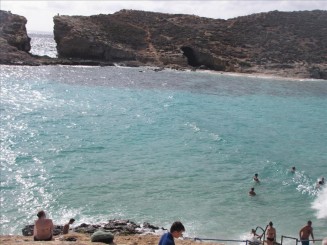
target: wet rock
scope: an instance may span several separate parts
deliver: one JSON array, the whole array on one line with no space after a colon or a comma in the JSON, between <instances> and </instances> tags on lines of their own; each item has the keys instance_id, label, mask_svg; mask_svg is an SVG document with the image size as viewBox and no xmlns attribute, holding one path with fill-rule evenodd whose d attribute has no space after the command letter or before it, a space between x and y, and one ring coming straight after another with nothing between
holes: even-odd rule
<instances>
[{"instance_id":1,"label":"wet rock","mask_svg":"<svg viewBox=\"0 0 327 245\"><path fill-rule=\"evenodd\" d=\"M32 236L33 234L34 229L34 225L26 225L22 230L23 237L24 236Z\"/></svg>"}]
</instances>

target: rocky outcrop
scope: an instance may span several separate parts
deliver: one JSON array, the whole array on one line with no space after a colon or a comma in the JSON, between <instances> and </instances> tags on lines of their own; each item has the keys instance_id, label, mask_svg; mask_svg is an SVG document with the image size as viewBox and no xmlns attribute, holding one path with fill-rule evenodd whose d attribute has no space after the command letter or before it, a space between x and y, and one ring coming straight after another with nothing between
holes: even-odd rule
<instances>
[{"instance_id":1,"label":"rocky outcrop","mask_svg":"<svg viewBox=\"0 0 327 245\"><path fill-rule=\"evenodd\" d=\"M293 70L295 75L322 78L326 76L327 50L327 11L319 11L281 12L275 11L257 14L226 20L203 18L193 15L167 14L129 10L123 10L111 15L79 16L54 16L54 33L59 57L103 60L115 62L133 61L142 65L154 65L166 67L198 68L222 71L247 72L268 71L286 71Z\"/></svg>"},{"instance_id":2,"label":"rocky outcrop","mask_svg":"<svg viewBox=\"0 0 327 245\"><path fill-rule=\"evenodd\" d=\"M0 64L17 65L54 65L58 64L69 65L113 65L113 63L102 61L79 59L55 59L45 56L41 56L31 55L29 52L31 48L30 37L27 35L26 26L27 21L25 17L13 14L9 11L0 10Z\"/></svg>"},{"instance_id":3,"label":"rocky outcrop","mask_svg":"<svg viewBox=\"0 0 327 245\"><path fill-rule=\"evenodd\" d=\"M53 65L57 64L70 65L113 65L117 63L128 66L157 66L162 68L185 69L207 69L219 71L246 73L261 73L286 77L327 79L327 11L317 10L313 11L283 12L274 11L270 12L250 15L227 20L205 18L192 15L168 14L130 10L123 10L113 14L88 16L54 16L54 37L57 44L58 58L32 55L28 53L30 49L30 41L25 28L26 21L24 17L0 10L0 64L29 65Z\"/></svg>"},{"instance_id":4,"label":"rocky outcrop","mask_svg":"<svg viewBox=\"0 0 327 245\"><path fill-rule=\"evenodd\" d=\"M28 36L26 30L26 26L25 26L27 22L26 18L22 16L11 14L11 12L4 11L0 11L0 34L1 38L6 40L8 44L12 46L17 48L19 50L27 52L31 50L30 40L31 40Z\"/></svg>"},{"instance_id":5,"label":"rocky outcrop","mask_svg":"<svg viewBox=\"0 0 327 245\"><path fill-rule=\"evenodd\" d=\"M21 63L28 60L32 59L27 52L30 51L31 47L30 43L30 39L27 34L25 24L26 26L27 21L25 17L13 14L8 11L4 11L0 10L0 50L1 48L0 56L0 60L2 64L10 63L9 64Z\"/></svg>"},{"instance_id":6,"label":"rocky outcrop","mask_svg":"<svg viewBox=\"0 0 327 245\"><path fill-rule=\"evenodd\" d=\"M86 234L92 234L98 230L102 230L111 233L115 235L130 235L137 234L154 233L158 230L165 230L164 228L160 228L156 226L152 225L145 221L143 224L136 224L135 222L128 220L118 220L110 220L106 223L96 224L87 224L83 223L73 229L74 232ZM22 230L22 234L25 236L33 236L34 225L26 225ZM62 233L63 227L62 225L55 225L53 233L54 235L58 235Z\"/></svg>"}]
</instances>

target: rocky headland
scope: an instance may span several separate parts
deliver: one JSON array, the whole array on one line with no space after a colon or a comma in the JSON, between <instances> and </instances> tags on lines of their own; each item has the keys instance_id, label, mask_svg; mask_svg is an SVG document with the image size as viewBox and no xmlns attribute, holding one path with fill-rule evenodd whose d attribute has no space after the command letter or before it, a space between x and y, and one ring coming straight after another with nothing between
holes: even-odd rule
<instances>
[{"instance_id":1,"label":"rocky headland","mask_svg":"<svg viewBox=\"0 0 327 245\"><path fill-rule=\"evenodd\" d=\"M58 58L41 57L29 54L30 45L25 26L26 21L24 17L1 11L0 16L0 46L2 50L0 58L0 64L13 64L36 65L58 64L111 65L115 63L127 66L152 66L164 68L182 69L201 69L226 72L275 75L285 77L327 79L327 11L318 10L312 11L284 12L275 11L234 18L228 20L204 18L192 15L176 14L168 14L131 10L122 10L113 14L88 16L54 16L54 38L57 44Z\"/></svg>"}]
</instances>

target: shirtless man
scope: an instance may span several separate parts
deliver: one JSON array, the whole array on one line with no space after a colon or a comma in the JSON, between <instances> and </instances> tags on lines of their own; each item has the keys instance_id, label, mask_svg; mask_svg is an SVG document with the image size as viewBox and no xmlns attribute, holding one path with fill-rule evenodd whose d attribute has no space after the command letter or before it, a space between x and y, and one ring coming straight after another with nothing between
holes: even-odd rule
<instances>
[{"instance_id":1,"label":"shirtless man","mask_svg":"<svg viewBox=\"0 0 327 245\"><path fill-rule=\"evenodd\" d=\"M53 223L51 219L47 219L44 211L39 211L37 215L38 216L38 220L35 220L34 227L33 235L34 237L34 241L50 241L52 240L53 230Z\"/></svg>"},{"instance_id":2,"label":"shirtless man","mask_svg":"<svg viewBox=\"0 0 327 245\"><path fill-rule=\"evenodd\" d=\"M314 244L314 241L315 243L314 238L312 224L313 223L309 220L307 223L307 225L302 228L299 232L299 236L302 243L302 245L309 245L309 238L311 234L311 236Z\"/></svg>"},{"instance_id":3,"label":"shirtless man","mask_svg":"<svg viewBox=\"0 0 327 245\"><path fill-rule=\"evenodd\" d=\"M71 218L73 219L70 219L68 223L64 225L63 230L62 234L63 233L64 234L68 234L71 223L72 225L75 221L75 219Z\"/></svg>"},{"instance_id":4,"label":"shirtless man","mask_svg":"<svg viewBox=\"0 0 327 245\"><path fill-rule=\"evenodd\" d=\"M267 241L267 245L273 245L275 240L276 240L276 231L274 227L273 228L273 223L270 221L266 231Z\"/></svg>"},{"instance_id":5,"label":"shirtless man","mask_svg":"<svg viewBox=\"0 0 327 245\"><path fill-rule=\"evenodd\" d=\"M250 197L251 196L255 196L256 194L253 187L252 187L249 192Z\"/></svg>"}]
</instances>

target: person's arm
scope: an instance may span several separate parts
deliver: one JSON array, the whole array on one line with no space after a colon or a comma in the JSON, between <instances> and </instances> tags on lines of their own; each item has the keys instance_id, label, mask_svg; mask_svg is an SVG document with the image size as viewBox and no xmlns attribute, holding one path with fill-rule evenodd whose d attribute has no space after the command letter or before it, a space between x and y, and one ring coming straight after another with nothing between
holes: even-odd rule
<instances>
[{"instance_id":1,"label":"person's arm","mask_svg":"<svg viewBox=\"0 0 327 245\"><path fill-rule=\"evenodd\" d=\"M313 243L315 243L314 239L313 230L312 228L311 232L311 236L313 241Z\"/></svg>"},{"instance_id":2,"label":"person's arm","mask_svg":"<svg viewBox=\"0 0 327 245\"><path fill-rule=\"evenodd\" d=\"M53 231L54 227L52 220L50 220L50 229L51 235L53 235Z\"/></svg>"},{"instance_id":3,"label":"person's arm","mask_svg":"<svg viewBox=\"0 0 327 245\"><path fill-rule=\"evenodd\" d=\"M36 223L36 222L34 222L33 234L34 238L37 234Z\"/></svg>"},{"instance_id":4,"label":"person's arm","mask_svg":"<svg viewBox=\"0 0 327 245\"><path fill-rule=\"evenodd\" d=\"M301 236L303 229L303 227L299 232L299 237L301 241Z\"/></svg>"}]
</instances>

